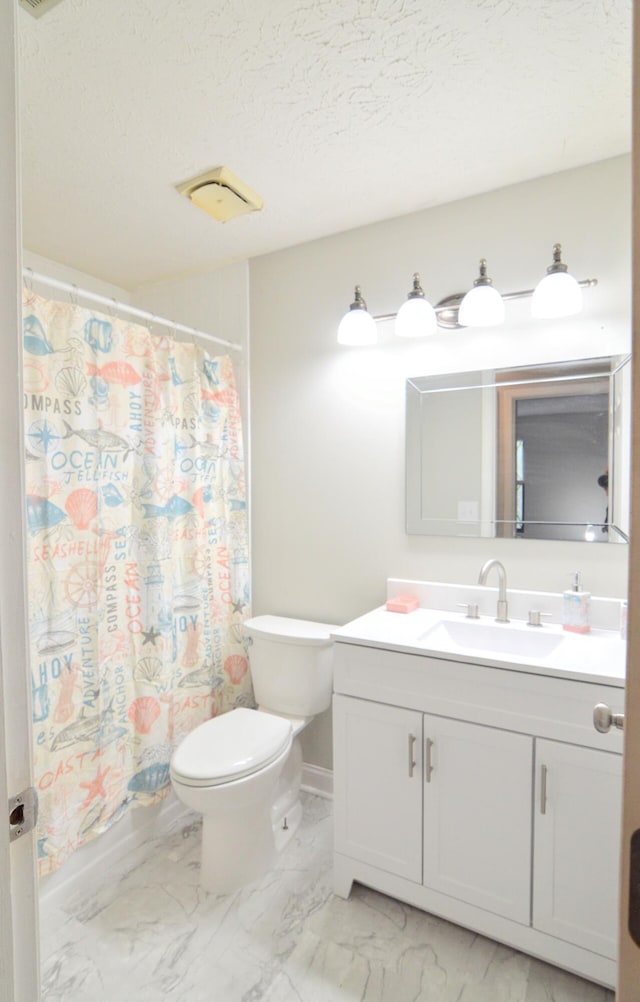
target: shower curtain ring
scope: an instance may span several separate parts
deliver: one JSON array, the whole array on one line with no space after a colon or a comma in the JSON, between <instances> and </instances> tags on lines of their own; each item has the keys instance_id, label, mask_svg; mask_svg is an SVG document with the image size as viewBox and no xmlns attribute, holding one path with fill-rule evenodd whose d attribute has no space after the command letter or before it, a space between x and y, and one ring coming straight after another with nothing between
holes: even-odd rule
<instances>
[{"instance_id":1,"label":"shower curtain ring","mask_svg":"<svg viewBox=\"0 0 640 1002\"><path fill-rule=\"evenodd\" d=\"M24 271L28 271L30 274L28 278L25 275L24 279L24 283L29 293L33 293L33 286L34 272L32 267L26 266Z\"/></svg>"},{"instance_id":2,"label":"shower curtain ring","mask_svg":"<svg viewBox=\"0 0 640 1002\"><path fill-rule=\"evenodd\" d=\"M112 304L112 307L110 315L112 320L116 320L117 306L117 301L113 296L111 300Z\"/></svg>"},{"instance_id":3,"label":"shower curtain ring","mask_svg":"<svg viewBox=\"0 0 640 1002\"><path fill-rule=\"evenodd\" d=\"M71 303L74 307L78 305L78 286L72 283L72 290L70 293L70 299Z\"/></svg>"}]
</instances>

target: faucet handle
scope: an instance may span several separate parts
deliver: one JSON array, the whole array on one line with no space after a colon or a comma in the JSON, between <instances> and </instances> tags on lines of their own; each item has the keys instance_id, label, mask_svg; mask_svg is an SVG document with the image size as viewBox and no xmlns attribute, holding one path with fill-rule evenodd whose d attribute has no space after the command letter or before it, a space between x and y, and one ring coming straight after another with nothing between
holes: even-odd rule
<instances>
[{"instance_id":1,"label":"faucet handle","mask_svg":"<svg viewBox=\"0 0 640 1002\"><path fill-rule=\"evenodd\" d=\"M477 603L455 603L459 607L467 609L466 618L476 619L480 619L479 611L479 607Z\"/></svg>"},{"instance_id":2,"label":"faucet handle","mask_svg":"<svg viewBox=\"0 0 640 1002\"><path fill-rule=\"evenodd\" d=\"M547 618L552 616L553 614L534 609L529 611L529 617L527 625L535 627L540 627L544 625L541 621L543 617Z\"/></svg>"}]
</instances>

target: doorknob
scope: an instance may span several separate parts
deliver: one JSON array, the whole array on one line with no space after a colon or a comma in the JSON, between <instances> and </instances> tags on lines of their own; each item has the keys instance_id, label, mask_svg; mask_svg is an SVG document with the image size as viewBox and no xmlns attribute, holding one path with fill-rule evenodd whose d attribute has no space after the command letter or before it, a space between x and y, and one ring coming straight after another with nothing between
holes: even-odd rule
<instances>
[{"instance_id":1,"label":"doorknob","mask_svg":"<svg viewBox=\"0 0 640 1002\"><path fill-rule=\"evenodd\" d=\"M607 733L612 726L619 729L623 729L624 725L624 713L613 713L610 707L604 703L599 703L594 707L593 716L593 721L595 729L601 733Z\"/></svg>"}]
</instances>

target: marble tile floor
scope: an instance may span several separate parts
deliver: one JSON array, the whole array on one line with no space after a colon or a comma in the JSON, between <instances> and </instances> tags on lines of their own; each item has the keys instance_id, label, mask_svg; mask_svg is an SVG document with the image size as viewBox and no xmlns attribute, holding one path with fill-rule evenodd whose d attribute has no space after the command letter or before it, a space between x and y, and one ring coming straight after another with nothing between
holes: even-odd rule
<instances>
[{"instance_id":1,"label":"marble tile floor","mask_svg":"<svg viewBox=\"0 0 640 1002\"><path fill-rule=\"evenodd\" d=\"M305 794L303 823L273 872L263 880L229 896L212 897L199 888L199 824L182 822L161 838L133 853L109 872L97 893L67 899L63 907L44 907L41 917L43 1002L161 1002L168 999L183 1002L471 1002L614 1002L611 992L356 884L348 901L333 896L331 885L332 802Z\"/></svg>"}]
</instances>

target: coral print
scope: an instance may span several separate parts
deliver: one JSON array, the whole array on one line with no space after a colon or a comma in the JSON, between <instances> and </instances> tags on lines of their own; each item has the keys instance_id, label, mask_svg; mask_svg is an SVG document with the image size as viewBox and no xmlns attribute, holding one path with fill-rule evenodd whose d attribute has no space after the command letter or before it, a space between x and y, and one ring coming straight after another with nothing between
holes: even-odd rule
<instances>
[{"instance_id":1,"label":"coral print","mask_svg":"<svg viewBox=\"0 0 640 1002\"><path fill-rule=\"evenodd\" d=\"M247 528L241 420L231 360L226 356L211 358L199 347L152 334L145 328L76 306L50 301L27 291L23 316L29 603L36 782L40 803L38 830L39 866L42 875L57 869L74 849L108 829L129 808L153 804L168 793L170 753L180 739L208 717L251 702L253 698L241 624L249 612Z\"/></svg>"}]
</instances>

